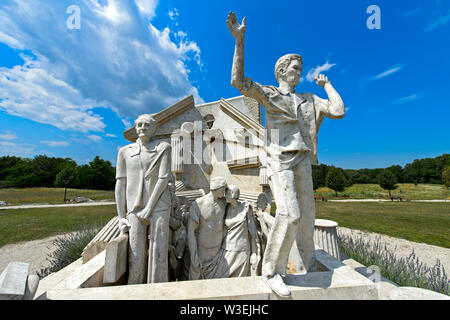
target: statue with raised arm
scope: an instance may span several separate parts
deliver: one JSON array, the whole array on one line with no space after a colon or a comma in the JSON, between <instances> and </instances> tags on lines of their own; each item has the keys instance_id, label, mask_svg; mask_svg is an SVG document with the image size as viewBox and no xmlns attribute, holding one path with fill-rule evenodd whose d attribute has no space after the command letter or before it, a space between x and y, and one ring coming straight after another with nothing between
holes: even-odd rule
<instances>
[{"instance_id":1,"label":"statue with raised arm","mask_svg":"<svg viewBox=\"0 0 450 320\"><path fill-rule=\"evenodd\" d=\"M145 114L138 117L135 122L135 126L138 136L137 141L120 149L118 153L116 172L116 183L115 194L121 234L129 230L128 263L128 284L168 282L169 223L171 208L171 194L168 186L171 178L171 145L153 137L158 124L151 115Z\"/></svg>"},{"instance_id":2,"label":"statue with raised arm","mask_svg":"<svg viewBox=\"0 0 450 320\"><path fill-rule=\"evenodd\" d=\"M343 101L326 76L320 74L315 78L317 85L323 87L329 99L322 99L311 93L297 93L294 88L299 82L302 69L302 57L297 54L287 54L278 59L275 65L275 76L279 86L262 85L244 76L244 49L246 25L246 18L239 24L234 13L230 12L227 21L228 28L235 39L235 49L233 61L231 84L243 94L256 100L264 106L266 114L267 172L269 183L277 208L275 221L269 234L262 264L262 272L263 280L269 288L282 297L290 297L290 291L283 281L282 275L285 274L290 250L295 240L302 262L301 266L306 271L312 271L315 266L314 230L315 208L311 165L317 163L317 135L324 117L336 119L344 117L345 111Z\"/></svg>"}]
</instances>

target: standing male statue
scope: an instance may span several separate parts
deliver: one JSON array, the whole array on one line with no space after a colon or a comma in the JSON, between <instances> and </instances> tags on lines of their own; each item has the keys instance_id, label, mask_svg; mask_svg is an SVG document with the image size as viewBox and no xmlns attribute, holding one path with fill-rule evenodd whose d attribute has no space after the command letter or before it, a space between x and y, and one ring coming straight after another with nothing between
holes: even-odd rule
<instances>
[{"instance_id":1,"label":"standing male statue","mask_svg":"<svg viewBox=\"0 0 450 320\"><path fill-rule=\"evenodd\" d=\"M129 228L128 264L129 268L128 284L168 282L169 223L171 206L171 196L168 186L171 175L171 145L153 137L157 127L157 122L148 114L143 114L134 122L138 137L137 141L120 149L118 153L116 172L116 187L115 192L117 209L119 218L119 227L122 233Z\"/></svg>"},{"instance_id":2,"label":"standing male statue","mask_svg":"<svg viewBox=\"0 0 450 320\"><path fill-rule=\"evenodd\" d=\"M189 272L189 280L209 279L216 278L218 273L218 268L220 265L222 255L220 250L224 236L224 218L226 206L225 192L227 188L226 180L222 177L216 177L211 179L210 186L210 192L192 202L190 209L187 235L191 261Z\"/></svg>"},{"instance_id":3,"label":"standing male statue","mask_svg":"<svg viewBox=\"0 0 450 320\"><path fill-rule=\"evenodd\" d=\"M317 164L317 136L322 120L326 117L337 119L344 117L345 111L343 101L326 76L320 75L315 79L317 84L325 89L329 100L322 99L310 93L298 94L294 89L299 82L302 69L302 57L296 54L287 54L278 59L275 66L275 76L279 86L264 86L244 76L244 44L246 25L244 17L241 26L237 21L234 12L229 13L227 24L235 40L235 50L233 62L231 84L244 95L253 98L263 105L266 113L267 145L267 171L270 186L277 208L275 221L269 234L262 264L263 281L276 293L281 296L290 296L290 290L284 283L281 275L285 274L290 250L295 239L304 267L307 271L312 271L315 265L315 257L313 235L314 231L315 209L311 164Z\"/></svg>"}]
</instances>

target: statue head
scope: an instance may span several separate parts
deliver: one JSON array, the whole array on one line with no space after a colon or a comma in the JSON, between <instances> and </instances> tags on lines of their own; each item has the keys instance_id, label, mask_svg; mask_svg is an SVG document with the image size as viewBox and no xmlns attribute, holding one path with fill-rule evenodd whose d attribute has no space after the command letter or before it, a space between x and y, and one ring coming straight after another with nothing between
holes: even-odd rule
<instances>
[{"instance_id":1,"label":"statue head","mask_svg":"<svg viewBox=\"0 0 450 320\"><path fill-rule=\"evenodd\" d=\"M211 179L210 186L210 191L213 195L215 199L221 198L225 197L225 192L227 188L227 186L226 179L222 177L215 177Z\"/></svg>"},{"instance_id":2,"label":"statue head","mask_svg":"<svg viewBox=\"0 0 450 320\"><path fill-rule=\"evenodd\" d=\"M135 129L137 133L139 139L143 141L144 142L148 142L154 135L156 131L157 127L157 121L149 114L141 114L135 121Z\"/></svg>"},{"instance_id":3,"label":"statue head","mask_svg":"<svg viewBox=\"0 0 450 320\"><path fill-rule=\"evenodd\" d=\"M234 185L229 185L226 191L225 197L227 202L233 204L237 201L240 195L240 190L238 186Z\"/></svg>"},{"instance_id":4,"label":"statue head","mask_svg":"<svg viewBox=\"0 0 450 320\"><path fill-rule=\"evenodd\" d=\"M302 69L302 57L297 54L286 54L278 59L275 65L275 76L278 83L281 81L287 81L289 84L294 86L297 85L300 80L301 73Z\"/></svg>"}]
</instances>

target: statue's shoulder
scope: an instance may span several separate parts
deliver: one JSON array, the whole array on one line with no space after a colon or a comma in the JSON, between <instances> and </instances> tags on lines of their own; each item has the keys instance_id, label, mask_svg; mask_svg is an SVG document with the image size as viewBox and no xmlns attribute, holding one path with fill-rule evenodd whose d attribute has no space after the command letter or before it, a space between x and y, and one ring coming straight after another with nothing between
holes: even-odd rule
<instances>
[{"instance_id":1,"label":"statue's shoulder","mask_svg":"<svg viewBox=\"0 0 450 320\"><path fill-rule=\"evenodd\" d=\"M269 85L266 85L262 86L262 87L266 94L274 95L278 95L281 94L279 90L276 86Z\"/></svg>"},{"instance_id":2,"label":"statue's shoulder","mask_svg":"<svg viewBox=\"0 0 450 320\"><path fill-rule=\"evenodd\" d=\"M132 143L130 144L125 146L119 149L118 153L121 154L123 154L131 151L135 149L138 149L138 145L136 143Z\"/></svg>"},{"instance_id":3,"label":"statue's shoulder","mask_svg":"<svg viewBox=\"0 0 450 320\"><path fill-rule=\"evenodd\" d=\"M160 141L157 147L157 150L161 152L162 152L168 149L171 149L171 147L170 143L164 141Z\"/></svg>"}]
</instances>

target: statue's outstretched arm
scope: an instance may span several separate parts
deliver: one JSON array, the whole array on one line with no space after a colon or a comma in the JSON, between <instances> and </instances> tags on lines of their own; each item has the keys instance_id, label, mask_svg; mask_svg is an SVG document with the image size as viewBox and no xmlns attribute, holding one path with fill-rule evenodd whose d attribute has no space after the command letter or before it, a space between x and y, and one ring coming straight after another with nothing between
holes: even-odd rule
<instances>
[{"instance_id":1,"label":"statue's outstretched arm","mask_svg":"<svg viewBox=\"0 0 450 320\"><path fill-rule=\"evenodd\" d=\"M229 29L231 33L235 39L235 51L233 60L232 73L231 85L236 88L240 90L244 87L244 48L245 38L246 22L246 18L244 17L241 25L237 22L236 17L234 12L230 12L228 16L227 23Z\"/></svg>"}]
</instances>

